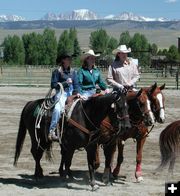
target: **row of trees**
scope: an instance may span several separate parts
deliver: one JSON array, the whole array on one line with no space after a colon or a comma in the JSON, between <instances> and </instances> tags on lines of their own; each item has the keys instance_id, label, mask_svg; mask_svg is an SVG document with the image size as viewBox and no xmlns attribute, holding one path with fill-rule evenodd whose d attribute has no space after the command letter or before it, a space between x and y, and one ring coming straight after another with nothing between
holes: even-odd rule
<instances>
[{"instance_id":1,"label":"row of trees","mask_svg":"<svg viewBox=\"0 0 180 196\"><path fill-rule=\"evenodd\" d=\"M29 34L24 34L21 39L17 35L11 36L7 36L4 40L2 45L4 48L4 61L9 64L14 64L45 65L52 65L56 64L56 59L61 55L65 53L73 54L77 57L76 60L77 65L79 62L79 57L82 52L80 48L77 36L77 32L75 28L71 28L71 29L63 31L57 42L55 31L50 29L45 29L43 34L38 34L34 32ZM172 45L169 49L159 50L156 44L150 44L144 34L135 33L132 37L128 31L121 33L119 40L115 39L114 37L110 37L104 29L100 29L91 33L89 41L89 47L93 49L97 53L101 53L105 57L112 58L112 50L116 48L121 44L125 44L129 47L131 47L132 52L131 54L133 58L138 58L140 65L145 66L149 65L151 55L165 55L171 60L180 60L180 55L176 46Z\"/></svg>"},{"instance_id":2,"label":"row of trees","mask_svg":"<svg viewBox=\"0 0 180 196\"><path fill-rule=\"evenodd\" d=\"M37 65L52 65L56 64L56 59L61 55L65 53L74 54L77 56L79 56L81 52L77 37L77 32L75 28L73 28L68 31L66 29L61 35L59 38L58 43L55 35L55 31L50 29L45 29L43 33L44 34L38 34L34 32L29 34L23 34L22 39L17 36L18 35L11 36L7 36L4 40L3 44L2 45L4 49L4 61L9 64L17 64L24 65L22 64Z\"/></svg>"}]
</instances>

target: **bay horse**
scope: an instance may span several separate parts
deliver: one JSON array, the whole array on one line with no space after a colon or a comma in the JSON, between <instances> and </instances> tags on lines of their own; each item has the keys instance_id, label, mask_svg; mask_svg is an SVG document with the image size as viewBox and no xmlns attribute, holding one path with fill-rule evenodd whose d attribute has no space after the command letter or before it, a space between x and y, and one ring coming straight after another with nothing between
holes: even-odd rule
<instances>
[{"instance_id":1,"label":"bay horse","mask_svg":"<svg viewBox=\"0 0 180 196\"><path fill-rule=\"evenodd\" d=\"M174 164L175 166L175 161L178 156L180 156L180 120L176 121L175 121L170 124L160 133L159 142L161 157L161 162L158 168L159 169L161 170L169 163L168 173L169 171L172 175L173 174Z\"/></svg>"},{"instance_id":2,"label":"bay horse","mask_svg":"<svg viewBox=\"0 0 180 196\"><path fill-rule=\"evenodd\" d=\"M86 101L80 101L76 104L76 108L72 114L73 118L76 120L92 133L91 136L84 133L73 126L67 123L68 129L64 133L62 139L62 158L61 165L65 164L65 172L69 173L68 167L70 167L69 163L69 159L72 155L74 150L79 148L83 146L86 147L91 139L95 138L98 131L98 127L100 126L100 122L109 114L111 118L115 118L114 122L118 122L118 117L120 120L122 116L127 116L126 101L123 94L119 91L120 92L114 92L110 94L98 97L92 98ZM48 132L48 128L50 123L50 119L45 116L42 117L40 128L39 128L36 133L35 128L37 114L37 109L40 108L44 101L44 99L38 99L40 100L31 101L26 104L23 109L21 114L18 133L17 135L16 146L14 161L14 165L16 165L22 149L27 130L28 130L31 140L31 152L35 161L35 172L34 174L37 179L43 176L43 171L40 164L40 161L44 152L44 151L49 152L51 147L52 142L47 139ZM90 174L91 178L92 186L94 185L94 179L92 173L93 168L92 161L89 165ZM126 124L130 124L128 118L124 118L124 126L122 120L117 126L121 126L122 129ZM61 176L63 173L63 168L59 169ZM114 104L117 109L111 108ZM88 152L88 163L91 155L90 156ZM79 139L76 142L75 138ZM39 139L37 142L37 137ZM67 154L64 152L68 152Z\"/></svg>"}]
</instances>

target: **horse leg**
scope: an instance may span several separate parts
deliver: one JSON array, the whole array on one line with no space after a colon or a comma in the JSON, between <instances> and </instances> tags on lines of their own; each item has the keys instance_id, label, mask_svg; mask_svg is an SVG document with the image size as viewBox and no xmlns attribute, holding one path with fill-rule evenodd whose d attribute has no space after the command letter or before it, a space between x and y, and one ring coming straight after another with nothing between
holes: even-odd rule
<instances>
[{"instance_id":1,"label":"horse leg","mask_svg":"<svg viewBox=\"0 0 180 196\"><path fill-rule=\"evenodd\" d=\"M114 144L112 144L104 147L105 163L105 167L102 179L105 184L108 185L110 184L111 166L112 168L113 159L116 148L116 143Z\"/></svg>"},{"instance_id":2,"label":"horse leg","mask_svg":"<svg viewBox=\"0 0 180 196\"><path fill-rule=\"evenodd\" d=\"M113 175L116 179L120 171L120 168L124 158L123 156L124 144L123 140L119 139L118 140L118 153L117 162L116 166L113 171Z\"/></svg>"},{"instance_id":3,"label":"horse leg","mask_svg":"<svg viewBox=\"0 0 180 196\"><path fill-rule=\"evenodd\" d=\"M59 174L62 178L64 175L64 169L65 159L65 155L66 151L65 153L62 146L61 148L61 161L59 169Z\"/></svg>"},{"instance_id":4,"label":"horse leg","mask_svg":"<svg viewBox=\"0 0 180 196\"><path fill-rule=\"evenodd\" d=\"M42 157L44 151L40 148L37 149L37 145L33 146L32 145L31 152L35 161L35 172L34 174L35 178L42 178L43 176L43 170L40 164L40 161Z\"/></svg>"},{"instance_id":5,"label":"horse leg","mask_svg":"<svg viewBox=\"0 0 180 196\"><path fill-rule=\"evenodd\" d=\"M142 138L141 138L137 140L137 144L136 149L137 153L136 158L136 167L135 176L137 180L137 182L143 181L142 172L141 164L142 160L142 156L143 146L145 142L146 138L146 137Z\"/></svg>"},{"instance_id":6,"label":"horse leg","mask_svg":"<svg viewBox=\"0 0 180 196\"><path fill-rule=\"evenodd\" d=\"M89 148L85 150L87 150L87 155L88 165L90 177L90 184L92 188L92 191L94 191L98 189L100 187L96 184L95 179L95 174L94 176L95 171L95 167L96 153L97 146L95 144L94 146L88 147Z\"/></svg>"},{"instance_id":7,"label":"horse leg","mask_svg":"<svg viewBox=\"0 0 180 196\"><path fill-rule=\"evenodd\" d=\"M75 150L74 149L70 149L72 150L66 151L66 153L63 159L65 159L63 161L65 164L64 176L65 178L70 177L68 178L73 178L72 173L70 169L70 168L72 161L73 155Z\"/></svg>"},{"instance_id":8,"label":"horse leg","mask_svg":"<svg viewBox=\"0 0 180 196\"><path fill-rule=\"evenodd\" d=\"M97 145L96 152L95 166L95 170L97 170L100 166L100 160L99 149L99 145Z\"/></svg>"}]
</instances>

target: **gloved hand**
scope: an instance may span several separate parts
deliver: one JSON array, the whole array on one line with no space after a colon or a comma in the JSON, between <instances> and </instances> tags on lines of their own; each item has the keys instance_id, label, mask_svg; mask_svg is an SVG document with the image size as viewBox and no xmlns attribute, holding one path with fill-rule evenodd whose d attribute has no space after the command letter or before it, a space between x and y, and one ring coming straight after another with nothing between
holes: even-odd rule
<instances>
[{"instance_id":1,"label":"gloved hand","mask_svg":"<svg viewBox=\"0 0 180 196\"><path fill-rule=\"evenodd\" d=\"M122 89L122 93L126 95L128 91L127 85L126 87L125 85Z\"/></svg>"},{"instance_id":2,"label":"gloved hand","mask_svg":"<svg viewBox=\"0 0 180 196\"><path fill-rule=\"evenodd\" d=\"M72 80L73 79L69 78L65 81L69 84L72 84Z\"/></svg>"},{"instance_id":3,"label":"gloved hand","mask_svg":"<svg viewBox=\"0 0 180 196\"><path fill-rule=\"evenodd\" d=\"M105 89L104 93L106 94L110 93L110 91L107 87L107 89Z\"/></svg>"}]
</instances>

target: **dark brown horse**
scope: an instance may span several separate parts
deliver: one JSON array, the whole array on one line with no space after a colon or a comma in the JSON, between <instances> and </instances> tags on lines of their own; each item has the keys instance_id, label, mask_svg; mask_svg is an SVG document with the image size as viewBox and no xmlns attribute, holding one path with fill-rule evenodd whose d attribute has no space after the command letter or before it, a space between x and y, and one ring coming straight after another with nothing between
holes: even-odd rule
<instances>
[{"instance_id":1,"label":"dark brown horse","mask_svg":"<svg viewBox=\"0 0 180 196\"><path fill-rule=\"evenodd\" d=\"M97 190L98 186L95 182L95 178L94 173L96 165L95 166L96 154L96 148L98 143L102 143L107 142L111 138L101 134L102 133L100 127L102 120L108 115L113 128L117 129L116 133L109 130L109 134L113 137L117 138L119 130L124 129L130 125L129 118L125 118L128 116L128 112L126 108L126 99L124 95L119 96L115 96L114 92L107 95L100 96L96 97L92 97L86 101L80 101L75 107L72 113L72 119L82 126L89 130L89 133L85 132L77 125L68 122L66 123L64 133L62 138L61 153L62 157L60 166L59 171L60 175L65 177L67 176L71 177L72 176L70 168L73 156L75 150L83 147L86 149L87 153L88 164L90 176L90 184L93 190ZM108 154L106 157L107 160L111 159L112 154ZM111 103L114 103L112 108Z\"/></svg>"},{"instance_id":2,"label":"dark brown horse","mask_svg":"<svg viewBox=\"0 0 180 196\"><path fill-rule=\"evenodd\" d=\"M177 156L180 156L180 120L173 122L166 127L161 133L159 138L159 142L161 157L161 161L160 165L158 169L162 170L169 162L169 167L168 171L171 173L173 173L173 171L175 163Z\"/></svg>"},{"instance_id":3,"label":"dark brown horse","mask_svg":"<svg viewBox=\"0 0 180 196\"><path fill-rule=\"evenodd\" d=\"M120 92L113 92L107 95L92 98L86 101L79 101L76 105L73 111L72 115L72 119L88 130L89 130L89 134L83 132L76 127L70 123L66 123L65 130L63 133L61 149L62 155L62 159L60 169L59 168L60 175L70 175L70 167L73 154L75 149L78 149L82 147L86 147L88 158L88 165L89 167L91 184L94 189L96 188L95 184L94 173L94 165L93 152L90 143L93 147L97 143L96 138L99 133L99 128L102 120L108 115L109 115L112 122L116 122L116 125L114 125L114 130L125 127L129 124L129 119L127 118L121 120L122 116L127 116L128 114L126 107L126 103L125 96ZM36 131L35 125L36 125L37 114L38 108L40 108L45 99L40 99L42 100L37 100L28 102L23 109L20 120L19 129L17 137L16 145L16 149L14 161L14 165L16 165L18 159L23 146L23 144L26 134L27 129L31 139L31 152L35 161L35 177L38 178L43 176L43 171L40 164L40 161L44 152L49 150L51 146L51 142L48 141L47 137L49 124L50 120L48 116L43 116L41 121L40 128ZM65 171L63 167L63 166L65 166Z\"/></svg>"}]
</instances>

